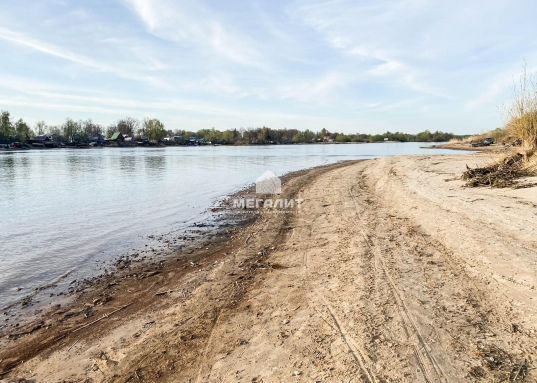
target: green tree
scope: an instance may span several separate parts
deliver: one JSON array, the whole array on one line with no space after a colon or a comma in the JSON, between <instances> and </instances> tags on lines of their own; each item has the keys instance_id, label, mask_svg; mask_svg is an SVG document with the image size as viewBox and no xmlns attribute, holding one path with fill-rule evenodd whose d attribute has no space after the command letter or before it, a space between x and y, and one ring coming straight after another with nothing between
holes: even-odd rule
<instances>
[{"instance_id":1,"label":"green tree","mask_svg":"<svg viewBox=\"0 0 537 383\"><path fill-rule=\"evenodd\" d=\"M304 141L307 142L314 142L316 137L315 133L314 133L308 129L306 129L303 133Z\"/></svg>"},{"instance_id":2,"label":"green tree","mask_svg":"<svg viewBox=\"0 0 537 383\"><path fill-rule=\"evenodd\" d=\"M35 135L33 131L30 128L22 119L19 119L19 120L15 122L14 127L15 133L16 131L16 136L17 140L23 142L30 138L31 138Z\"/></svg>"},{"instance_id":3,"label":"green tree","mask_svg":"<svg viewBox=\"0 0 537 383\"><path fill-rule=\"evenodd\" d=\"M7 111L2 111L1 115L0 116L0 135L4 137L9 138L13 137L15 135L15 131L11 120L10 113Z\"/></svg>"},{"instance_id":4,"label":"green tree","mask_svg":"<svg viewBox=\"0 0 537 383\"><path fill-rule=\"evenodd\" d=\"M167 132L163 123L157 119L145 119L143 122L143 129L146 135L151 139L155 140L159 140L167 136Z\"/></svg>"},{"instance_id":5,"label":"green tree","mask_svg":"<svg viewBox=\"0 0 537 383\"><path fill-rule=\"evenodd\" d=\"M235 129L234 130L230 130L228 129L222 133L222 139L227 143L231 143L231 144L235 143L239 136L239 132Z\"/></svg>"},{"instance_id":6,"label":"green tree","mask_svg":"<svg viewBox=\"0 0 537 383\"><path fill-rule=\"evenodd\" d=\"M298 132L292 137L292 141L298 143L303 142L304 139L301 133L302 132Z\"/></svg>"},{"instance_id":7,"label":"green tree","mask_svg":"<svg viewBox=\"0 0 537 383\"><path fill-rule=\"evenodd\" d=\"M372 142L376 142L383 141L384 137L383 135L374 135L370 136L370 141Z\"/></svg>"},{"instance_id":8,"label":"green tree","mask_svg":"<svg viewBox=\"0 0 537 383\"><path fill-rule=\"evenodd\" d=\"M335 139L336 142L340 142L341 143L345 142L349 142L352 140L349 137L343 134L338 134Z\"/></svg>"},{"instance_id":9,"label":"green tree","mask_svg":"<svg viewBox=\"0 0 537 383\"><path fill-rule=\"evenodd\" d=\"M270 142L270 131L268 127L263 126L258 135L258 139L263 142Z\"/></svg>"},{"instance_id":10,"label":"green tree","mask_svg":"<svg viewBox=\"0 0 537 383\"><path fill-rule=\"evenodd\" d=\"M65 123L62 126L63 133L63 137L69 142L72 142L76 140L78 141L80 139L79 136L81 132L80 124L77 122L69 118L67 118Z\"/></svg>"},{"instance_id":11,"label":"green tree","mask_svg":"<svg viewBox=\"0 0 537 383\"><path fill-rule=\"evenodd\" d=\"M433 137L430 131L428 130L426 130L426 131L418 133L416 136L416 141L419 142L427 142L431 141Z\"/></svg>"}]
</instances>

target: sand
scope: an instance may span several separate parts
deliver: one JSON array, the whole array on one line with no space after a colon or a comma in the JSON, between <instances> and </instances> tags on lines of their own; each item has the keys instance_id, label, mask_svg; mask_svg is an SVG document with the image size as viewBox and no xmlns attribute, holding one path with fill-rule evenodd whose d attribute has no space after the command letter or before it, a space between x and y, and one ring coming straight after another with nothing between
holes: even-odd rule
<instances>
[{"instance_id":1,"label":"sand","mask_svg":"<svg viewBox=\"0 0 537 383\"><path fill-rule=\"evenodd\" d=\"M467 165L485 165L494 154L453 155L394 157L341 164L304 172L284 183L283 196L305 200L297 214L264 214L251 225L235 232L213 249L193 255L195 262L164 265L158 273L140 280L127 278L108 288L115 299L99 307L99 313L88 319L47 317L40 328L5 342L0 355L0 369L11 369L4 377L8 382L20 377L38 382L290 382L386 382L535 381L537 298L537 188L507 189L464 188L460 176ZM76 313L99 294L99 290L81 295L69 310ZM75 329L102 318L80 330Z\"/></svg>"}]
</instances>

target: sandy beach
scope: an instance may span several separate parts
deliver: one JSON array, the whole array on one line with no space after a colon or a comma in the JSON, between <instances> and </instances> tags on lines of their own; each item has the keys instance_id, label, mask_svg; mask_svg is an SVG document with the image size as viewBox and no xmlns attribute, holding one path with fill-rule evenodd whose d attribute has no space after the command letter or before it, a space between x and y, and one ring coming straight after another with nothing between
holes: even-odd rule
<instances>
[{"instance_id":1,"label":"sandy beach","mask_svg":"<svg viewBox=\"0 0 537 383\"><path fill-rule=\"evenodd\" d=\"M209 247L155 265L135 266L78 295L71 304L55 307L35 321L1 334L0 369L2 381L69 382L384 382L536 381L537 345L537 193L535 187L512 189L465 188L460 178L466 167L490 163L494 153L444 155L389 157L373 160L346 162L296 173L284 180L282 197L305 200L296 214L262 214L249 226L232 229Z\"/></svg>"}]
</instances>

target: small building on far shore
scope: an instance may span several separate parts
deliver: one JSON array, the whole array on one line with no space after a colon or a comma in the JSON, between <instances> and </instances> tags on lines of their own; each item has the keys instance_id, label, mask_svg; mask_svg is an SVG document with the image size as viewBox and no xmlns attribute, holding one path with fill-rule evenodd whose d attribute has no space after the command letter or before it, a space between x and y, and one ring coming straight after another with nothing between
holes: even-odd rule
<instances>
[{"instance_id":1,"label":"small building on far shore","mask_svg":"<svg viewBox=\"0 0 537 383\"><path fill-rule=\"evenodd\" d=\"M53 142L52 136L46 135L40 135L27 140L26 143L32 145L33 147L50 148L58 147L58 143L54 141Z\"/></svg>"},{"instance_id":2,"label":"small building on far shore","mask_svg":"<svg viewBox=\"0 0 537 383\"><path fill-rule=\"evenodd\" d=\"M125 139L122 133L118 132L115 132L107 141L110 145L111 146L124 146Z\"/></svg>"},{"instance_id":3,"label":"small building on far shore","mask_svg":"<svg viewBox=\"0 0 537 383\"><path fill-rule=\"evenodd\" d=\"M138 142L137 141L133 139L133 137L128 136L124 136L124 139L123 146L138 146Z\"/></svg>"},{"instance_id":4,"label":"small building on far shore","mask_svg":"<svg viewBox=\"0 0 537 383\"><path fill-rule=\"evenodd\" d=\"M114 141L116 142L120 141L124 141L124 137L122 133L118 132L115 132L109 140L110 141Z\"/></svg>"},{"instance_id":5,"label":"small building on far shore","mask_svg":"<svg viewBox=\"0 0 537 383\"><path fill-rule=\"evenodd\" d=\"M88 138L88 143L93 146L96 145L104 145L106 141L104 137L105 136L99 135L97 136L96 136Z\"/></svg>"}]
</instances>

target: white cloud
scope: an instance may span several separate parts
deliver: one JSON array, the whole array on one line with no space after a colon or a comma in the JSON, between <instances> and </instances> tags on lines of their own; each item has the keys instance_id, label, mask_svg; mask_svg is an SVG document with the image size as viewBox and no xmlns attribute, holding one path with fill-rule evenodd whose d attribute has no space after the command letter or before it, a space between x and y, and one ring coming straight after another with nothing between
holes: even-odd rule
<instances>
[{"instance_id":1,"label":"white cloud","mask_svg":"<svg viewBox=\"0 0 537 383\"><path fill-rule=\"evenodd\" d=\"M119 63L111 63L103 60L99 60L71 52L64 48L27 36L23 34L0 27L0 38L22 46L28 47L37 51L53 56L90 68L95 69L99 71L112 73L120 77L145 82L152 85L165 88L170 87L169 83L150 75L139 75L129 72L125 67ZM153 66L160 65L157 69L162 69L164 66L154 59L151 62Z\"/></svg>"},{"instance_id":2,"label":"white cloud","mask_svg":"<svg viewBox=\"0 0 537 383\"><path fill-rule=\"evenodd\" d=\"M281 98L286 99L292 99L304 102L308 102L325 103L329 100L335 97L334 92L339 88L346 87L349 83L347 76L336 72L330 72L317 79L297 81L292 81L288 84L279 87L278 92Z\"/></svg>"},{"instance_id":3,"label":"white cloud","mask_svg":"<svg viewBox=\"0 0 537 383\"><path fill-rule=\"evenodd\" d=\"M262 54L255 47L255 43L246 35L235 30L231 23L221 19L208 8L204 6L199 2L189 1L179 3L174 1L164 0L124 0L144 23L150 33L160 38L178 43L184 47L194 47L206 54L221 57L233 62L248 66L263 67Z\"/></svg>"},{"instance_id":4,"label":"white cloud","mask_svg":"<svg viewBox=\"0 0 537 383\"><path fill-rule=\"evenodd\" d=\"M44 42L7 29L0 27L0 38L4 39L23 46L29 47L35 50L54 56L71 61L78 64L103 71L110 71L110 68L96 60L90 58L82 55L75 54L59 47Z\"/></svg>"},{"instance_id":5,"label":"white cloud","mask_svg":"<svg viewBox=\"0 0 537 383\"><path fill-rule=\"evenodd\" d=\"M20 110L35 108L64 118L66 111L81 114L91 112L106 119L117 113L138 115L149 112L169 117L172 124L187 121L200 128L209 125L232 127L274 123L322 129L323 124L359 128L394 130L399 126L423 129L432 126L462 132L495 126L500 122L495 109L508 95L513 75L517 74L524 59L531 65L537 65L537 44L533 38L533 15L537 7L527 3L524 8L512 0L501 2L468 1L436 2L417 0L363 2L354 0L271 2L262 3L156 0L121 0L97 7L94 2L77 3L42 0L20 0L5 7L0 15L0 46L4 59L0 73L3 104Z\"/></svg>"}]
</instances>

